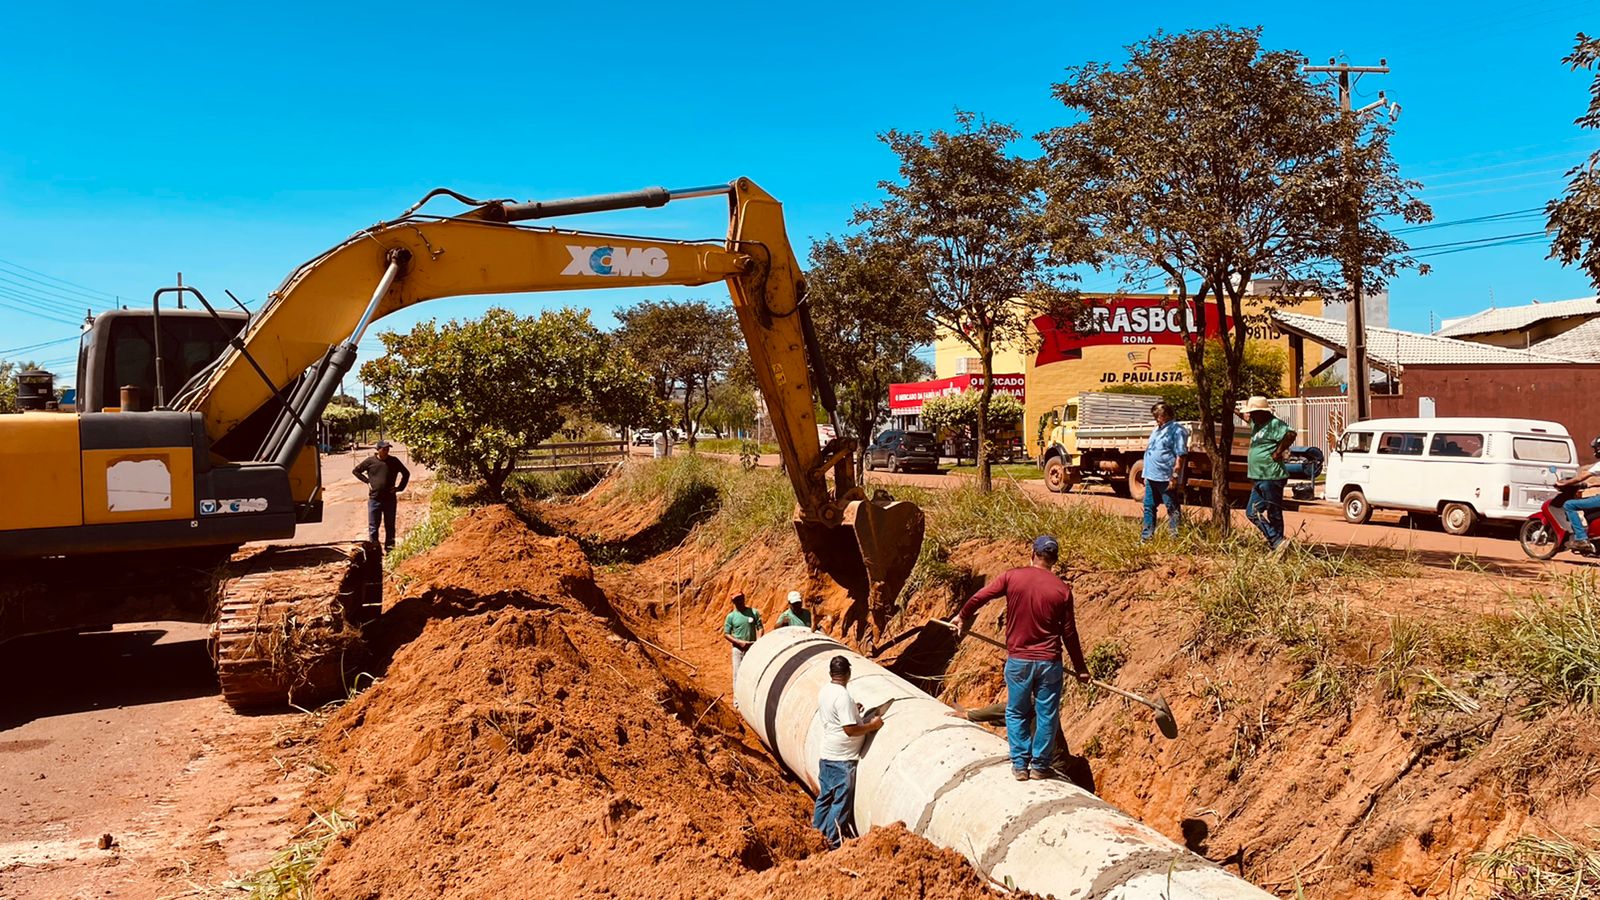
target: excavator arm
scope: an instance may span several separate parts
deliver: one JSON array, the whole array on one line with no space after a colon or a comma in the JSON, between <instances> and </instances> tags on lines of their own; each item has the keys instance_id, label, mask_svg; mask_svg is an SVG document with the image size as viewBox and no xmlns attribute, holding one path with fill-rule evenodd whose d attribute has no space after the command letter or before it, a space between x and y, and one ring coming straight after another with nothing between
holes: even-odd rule
<instances>
[{"instance_id":1,"label":"excavator arm","mask_svg":"<svg viewBox=\"0 0 1600 900\"><path fill-rule=\"evenodd\" d=\"M804 302L804 278L786 234L779 202L745 178L728 185L674 192L661 189L548 202L468 202L470 209L452 217L408 213L360 232L294 271L210 372L182 390L170 406L200 413L213 450L227 460L293 463L343 378L354 365L356 346L372 321L420 302L454 296L726 282L798 503L796 526L810 560L856 595L865 594L876 625L881 626L918 555L923 529L922 513L913 504L869 500L855 483L849 457L855 444L843 438L821 444L814 413L816 397L831 415L834 397ZM725 241L697 242L602 234L518 224L532 220L636 207L657 207L676 200L726 194L731 212Z\"/></svg>"}]
</instances>

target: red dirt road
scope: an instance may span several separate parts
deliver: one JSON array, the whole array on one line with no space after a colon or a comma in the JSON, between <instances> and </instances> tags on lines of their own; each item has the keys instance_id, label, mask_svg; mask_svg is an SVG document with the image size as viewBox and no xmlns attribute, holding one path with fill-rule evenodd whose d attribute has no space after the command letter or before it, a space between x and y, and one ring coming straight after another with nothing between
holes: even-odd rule
<instances>
[{"instance_id":1,"label":"red dirt road","mask_svg":"<svg viewBox=\"0 0 1600 900\"><path fill-rule=\"evenodd\" d=\"M239 717L222 703L209 658L206 626L188 623L143 623L118 626L110 632L37 636L9 642L0 653L0 682L8 685L8 698L0 708L0 898L183 897L260 867L303 825L299 796L318 773L300 744L308 728L303 713ZM343 453L324 458L325 522L300 529L296 543L364 537L366 488L351 477L352 456ZM401 497L400 520L402 530L425 512L431 475L421 470L414 488ZM106 833L113 839L110 850L97 846Z\"/></svg>"}]
</instances>

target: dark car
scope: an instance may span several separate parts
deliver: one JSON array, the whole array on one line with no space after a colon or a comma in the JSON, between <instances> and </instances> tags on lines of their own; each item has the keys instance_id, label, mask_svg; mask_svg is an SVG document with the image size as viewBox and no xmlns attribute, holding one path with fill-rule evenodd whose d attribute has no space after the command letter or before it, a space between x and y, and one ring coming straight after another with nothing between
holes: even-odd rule
<instances>
[{"instance_id":1,"label":"dark car","mask_svg":"<svg viewBox=\"0 0 1600 900\"><path fill-rule=\"evenodd\" d=\"M940 458L939 449L931 432L917 431L888 430L880 433L866 451L865 466L870 471L884 466L892 472L919 470L934 472L938 471Z\"/></svg>"}]
</instances>

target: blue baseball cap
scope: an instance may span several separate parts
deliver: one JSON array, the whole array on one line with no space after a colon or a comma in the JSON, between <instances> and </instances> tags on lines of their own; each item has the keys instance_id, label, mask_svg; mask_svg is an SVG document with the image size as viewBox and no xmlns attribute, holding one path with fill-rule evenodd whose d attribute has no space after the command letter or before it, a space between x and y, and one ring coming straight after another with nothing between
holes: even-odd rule
<instances>
[{"instance_id":1,"label":"blue baseball cap","mask_svg":"<svg viewBox=\"0 0 1600 900\"><path fill-rule=\"evenodd\" d=\"M1042 535L1035 538L1032 545L1033 553L1040 556L1055 557L1059 555L1059 544L1054 537L1047 535Z\"/></svg>"}]
</instances>

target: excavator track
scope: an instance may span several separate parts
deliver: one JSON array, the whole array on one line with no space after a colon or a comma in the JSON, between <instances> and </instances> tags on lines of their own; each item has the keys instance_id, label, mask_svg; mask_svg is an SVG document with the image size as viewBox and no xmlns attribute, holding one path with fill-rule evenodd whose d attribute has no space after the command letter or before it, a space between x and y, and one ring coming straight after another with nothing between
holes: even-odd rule
<instances>
[{"instance_id":1,"label":"excavator track","mask_svg":"<svg viewBox=\"0 0 1600 900\"><path fill-rule=\"evenodd\" d=\"M381 610L382 554L376 543L357 542L296 547L270 547L228 563L218 584L212 646L217 673L225 701L236 710L251 710L291 705L305 707L345 694L347 674L360 664L363 650L361 627Z\"/></svg>"}]
</instances>

